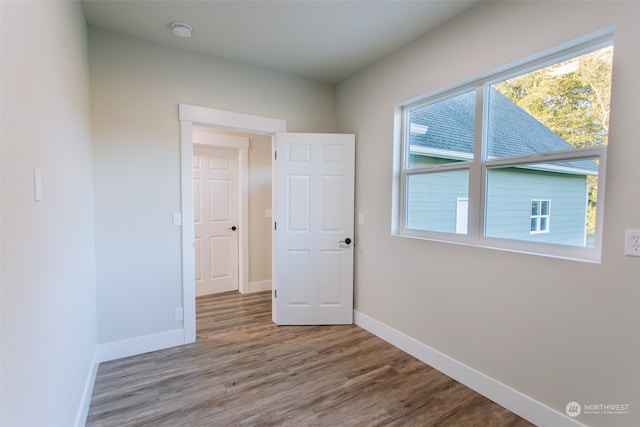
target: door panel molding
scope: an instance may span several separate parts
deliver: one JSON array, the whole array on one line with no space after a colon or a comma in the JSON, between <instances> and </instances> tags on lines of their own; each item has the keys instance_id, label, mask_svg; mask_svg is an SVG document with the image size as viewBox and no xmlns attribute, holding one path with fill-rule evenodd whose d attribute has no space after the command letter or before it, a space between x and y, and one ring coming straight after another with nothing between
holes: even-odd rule
<instances>
[{"instance_id":1,"label":"door panel molding","mask_svg":"<svg viewBox=\"0 0 640 427\"><path fill-rule=\"evenodd\" d=\"M353 320L353 247L351 243L354 231L354 192L355 134L280 133L276 136L278 154L274 169L276 176L274 182L277 189L274 206L275 216L278 226L274 234L275 264L273 279L278 293L274 308L274 320L279 325L308 325L351 324Z\"/></svg>"}]
</instances>

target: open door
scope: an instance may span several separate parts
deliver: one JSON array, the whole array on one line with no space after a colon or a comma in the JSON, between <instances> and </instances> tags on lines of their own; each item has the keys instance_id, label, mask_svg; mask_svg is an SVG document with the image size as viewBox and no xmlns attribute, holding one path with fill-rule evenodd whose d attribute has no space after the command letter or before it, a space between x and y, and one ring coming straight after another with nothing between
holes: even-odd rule
<instances>
[{"instance_id":1,"label":"open door","mask_svg":"<svg viewBox=\"0 0 640 427\"><path fill-rule=\"evenodd\" d=\"M276 135L275 185L275 216L274 246L275 250L274 281L274 320L278 325L353 324L354 183L355 136L350 134L299 134L283 133Z\"/></svg>"}]
</instances>

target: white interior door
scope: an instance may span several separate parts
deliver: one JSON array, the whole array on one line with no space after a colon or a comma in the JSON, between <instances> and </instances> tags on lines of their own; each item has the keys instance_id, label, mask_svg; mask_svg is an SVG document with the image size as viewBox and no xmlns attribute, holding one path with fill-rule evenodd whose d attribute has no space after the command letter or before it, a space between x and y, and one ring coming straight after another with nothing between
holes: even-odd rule
<instances>
[{"instance_id":1,"label":"white interior door","mask_svg":"<svg viewBox=\"0 0 640 427\"><path fill-rule=\"evenodd\" d=\"M193 149L193 176L195 273L196 296L238 290L238 189L238 151L196 145Z\"/></svg>"},{"instance_id":2,"label":"white interior door","mask_svg":"<svg viewBox=\"0 0 640 427\"><path fill-rule=\"evenodd\" d=\"M331 134L285 134L276 135L275 188L276 228L274 232L275 256L274 287L275 291L274 318L277 324L286 325L299 324L351 324L353 320L353 257L355 136Z\"/></svg>"}]
</instances>

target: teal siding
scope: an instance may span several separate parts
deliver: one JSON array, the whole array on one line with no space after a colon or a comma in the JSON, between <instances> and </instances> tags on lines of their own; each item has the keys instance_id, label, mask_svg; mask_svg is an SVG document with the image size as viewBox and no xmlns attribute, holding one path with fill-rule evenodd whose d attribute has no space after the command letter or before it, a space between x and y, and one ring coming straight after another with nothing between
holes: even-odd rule
<instances>
[{"instance_id":1,"label":"teal siding","mask_svg":"<svg viewBox=\"0 0 640 427\"><path fill-rule=\"evenodd\" d=\"M410 176L408 180L407 203L407 227L412 229L441 232L456 233L456 219L457 199L461 197L466 198L468 194L468 170L444 172Z\"/></svg>"},{"instance_id":2,"label":"teal siding","mask_svg":"<svg viewBox=\"0 0 640 427\"><path fill-rule=\"evenodd\" d=\"M488 177L488 185L485 236L578 246L585 246L587 181L584 176L535 171L513 168L490 170ZM452 233L456 233L456 211L458 198L468 198L468 170L409 176L407 184L407 227L412 229ZM549 233L530 234L531 199L551 200L550 217Z\"/></svg>"},{"instance_id":3,"label":"teal siding","mask_svg":"<svg viewBox=\"0 0 640 427\"><path fill-rule=\"evenodd\" d=\"M542 172L536 172L513 168L491 170L488 175L488 184L485 234L490 237L494 237L579 246L584 246L586 231L586 208L587 184L585 176ZM530 234L531 199L547 199L551 201L550 216L550 227L548 233Z\"/></svg>"}]
</instances>

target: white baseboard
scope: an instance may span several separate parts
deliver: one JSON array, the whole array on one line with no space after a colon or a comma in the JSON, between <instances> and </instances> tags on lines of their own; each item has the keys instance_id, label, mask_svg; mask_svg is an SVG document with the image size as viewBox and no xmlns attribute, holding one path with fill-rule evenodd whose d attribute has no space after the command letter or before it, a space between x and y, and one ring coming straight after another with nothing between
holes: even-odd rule
<instances>
[{"instance_id":1,"label":"white baseboard","mask_svg":"<svg viewBox=\"0 0 640 427\"><path fill-rule=\"evenodd\" d=\"M249 285L249 293L256 292L267 291L272 289L272 281L270 280L266 280L264 281L250 282Z\"/></svg>"},{"instance_id":2,"label":"white baseboard","mask_svg":"<svg viewBox=\"0 0 640 427\"><path fill-rule=\"evenodd\" d=\"M100 363L121 358L163 349L184 344L184 329L177 329L171 331L139 337L131 339L97 345L94 354L93 359L87 377L81 400L76 417L75 423L75 427L81 427L85 426L89 410L94 387L97 374Z\"/></svg>"},{"instance_id":3,"label":"white baseboard","mask_svg":"<svg viewBox=\"0 0 640 427\"><path fill-rule=\"evenodd\" d=\"M170 331L119 341L101 344L97 347L98 362L104 362L121 358L132 356L185 344L184 337L184 329L177 329Z\"/></svg>"},{"instance_id":4,"label":"white baseboard","mask_svg":"<svg viewBox=\"0 0 640 427\"><path fill-rule=\"evenodd\" d=\"M78 409L74 426L77 427L85 427L92 397L95 382L99 365L97 347L94 353L93 358L85 384L79 408Z\"/></svg>"},{"instance_id":5,"label":"white baseboard","mask_svg":"<svg viewBox=\"0 0 640 427\"><path fill-rule=\"evenodd\" d=\"M428 346L406 335L401 332L366 315L354 310L354 323L359 326L441 372L538 426L570 427L583 426L579 422L519 392Z\"/></svg>"}]
</instances>

